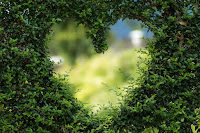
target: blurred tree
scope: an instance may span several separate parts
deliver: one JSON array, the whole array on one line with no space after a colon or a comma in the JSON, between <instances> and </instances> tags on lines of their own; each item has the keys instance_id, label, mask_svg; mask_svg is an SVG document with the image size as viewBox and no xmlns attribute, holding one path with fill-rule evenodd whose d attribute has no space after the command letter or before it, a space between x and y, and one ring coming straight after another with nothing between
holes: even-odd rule
<instances>
[{"instance_id":1,"label":"blurred tree","mask_svg":"<svg viewBox=\"0 0 200 133\"><path fill-rule=\"evenodd\" d=\"M144 30L141 25L143 23L141 21L129 19L126 19L125 21L127 25L129 25L132 29L133 30Z\"/></svg>"},{"instance_id":2,"label":"blurred tree","mask_svg":"<svg viewBox=\"0 0 200 133\"><path fill-rule=\"evenodd\" d=\"M83 25L79 25L77 28L77 23L71 20L69 20L59 24L55 24L52 29L54 31L54 35L53 33L52 38L48 45L49 45L50 52L51 56L56 56L58 55L64 57L66 61L72 65L74 65L76 61L81 59L88 58L97 53L93 50L92 42L91 39L86 37L86 33L85 35L86 30ZM107 41L111 44L115 38L114 39L114 34L110 33L108 38Z\"/></svg>"},{"instance_id":3,"label":"blurred tree","mask_svg":"<svg viewBox=\"0 0 200 133\"><path fill-rule=\"evenodd\" d=\"M70 64L74 64L77 58L89 57L95 53L93 49L91 43L92 45L91 39L87 39L86 35L85 34L85 30L83 26L81 25L77 26L79 27L75 27L75 26L76 23L71 20L67 21L66 21L63 23L54 25L52 29L54 32L52 39L49 43L50 54L53 56L58 55L62 56L66 59L65 60L67 59Z\"/></svg>"}]
</instances>

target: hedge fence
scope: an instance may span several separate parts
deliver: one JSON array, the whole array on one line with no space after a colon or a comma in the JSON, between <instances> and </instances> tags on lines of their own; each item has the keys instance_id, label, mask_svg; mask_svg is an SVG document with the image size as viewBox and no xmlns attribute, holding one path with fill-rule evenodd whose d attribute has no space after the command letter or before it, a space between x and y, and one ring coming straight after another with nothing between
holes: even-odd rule
<instances>
[{"instance_id":1,"label":"hedge fence","mask_svg":"<svg viewBox=\"0 0 200 133\"><path fill-rule=\"evenodd\" d=\"M168 0L166 1L158 0L68 0L2 0L0 3L0 68L0 132L87 132L129 132L138 133L149 127L156 128L161 132L171 133L172 132L191 132L191 125L198 127L198 122L200 118L200 51L200 9L198 0ZM93 114L88 114L88 109L84 108L82 103L73 97L73 92L68 82L64 83L64 78L58 79L54 77L53 63L49 59L47 44L48 39L46 36L51 32L51 28L53 24L61 22L67 19L72 19L84 25L88 28L87 34L93 41L94 50L98 53L105 52L108 48L106 41L107 31L110 25L115 24L120 18L125 19L136 19L143 22L143 25L154 33L154 40L147 40L148 44L147 50L151 60L144 61L148 67L147 69L140 68L141 72L141 76L136 83L137 87L131 84L123 101L119 107L112 108L109 116L102 118Z\"/></svg>"}]
</instances>

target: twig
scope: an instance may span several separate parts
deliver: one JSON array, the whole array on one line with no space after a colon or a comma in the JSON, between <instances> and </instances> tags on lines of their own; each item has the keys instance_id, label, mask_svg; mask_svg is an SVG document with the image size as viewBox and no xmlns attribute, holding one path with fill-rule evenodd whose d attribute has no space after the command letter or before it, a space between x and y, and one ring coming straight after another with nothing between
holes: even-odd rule
<instances>
[{"instance_id":1,"label":"twig","mask_svg":"<svg viewBox=\"0 0 200 133\"><path fill-rule=\"evenodd\" d=\"M181 36L176 38L180 39L179 40L179 47L182 47L184 40L184 34L182 30L181 32ZM181 16L179 12L179 11L176 10L176 13L179 20L179 24L182 25L186 25L186 24L183 20L182 22Z\"/></svg>"}]
</instances>

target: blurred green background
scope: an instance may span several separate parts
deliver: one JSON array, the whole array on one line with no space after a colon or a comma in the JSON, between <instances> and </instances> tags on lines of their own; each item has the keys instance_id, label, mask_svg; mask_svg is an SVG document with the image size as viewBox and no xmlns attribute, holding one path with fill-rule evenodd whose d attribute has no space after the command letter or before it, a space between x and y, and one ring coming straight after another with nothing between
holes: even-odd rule
<instances>
[{"instance_id":1,"label":"blurred green background","mask_svg":"<svg viewBox=\"0 0 200 133\"><path fill-rule=\"evenodd\" d=\"M108 105L111 101L112 105L117 105L118 99L116 92L121 90L128 85L129 76L131 75L132 77L137 78L138 77L136 64L139 61L138 56L144 56L139 53L135 50L134 46L131 42L130 38L126 36L120 38L119 35L124 32L119 30L117 35L112 29L109 33L107 42L110 46L109 50L102 54L98 54L94 52L91 39L87 39L85 33L86 29L81 25L77 26L73 21L67 21L62 23L54 25L52 29L53 33L50 40L48 44L51 57L56 57L63 62L59 65L55 65L55 69L56 73L63 74L69 73L69 81L73 86L72 88L76 91L78 91L75 96L80 100L88 103L87 105L95 106L93 109L94 113L99 107L99 105ZM142 28L138 28L140 22L132 22L128 21L127 25L131 26L130 27L130 31L134 29L134 25L138 29L142 30ZM117 29L122 30L123 29Z\"/></svg>"}]
</instances>

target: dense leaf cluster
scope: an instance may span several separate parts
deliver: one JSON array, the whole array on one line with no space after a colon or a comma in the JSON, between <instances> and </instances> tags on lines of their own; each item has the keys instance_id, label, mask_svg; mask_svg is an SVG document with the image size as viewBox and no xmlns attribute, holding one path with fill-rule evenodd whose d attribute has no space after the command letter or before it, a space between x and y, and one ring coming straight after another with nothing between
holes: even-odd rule
<instances>
[{"instance_id":1,"label":"dense leaf cluster","mask_svg":"<svg viewBox=\"0 0 200 133\"><path fill-rule=\"evenodd\" d=\"M195 0L167 0L169 1L156 0L71 0L66 1L60 0L18 0L14 1L6 0L0 3L0 64L1 68L0 73L0 119L0 131L5 132L66 132L91 131L124 132L128 131L135 132L140 132L149 127L156 127L162 132L190 132L191 123L196 126L200 116L199 112L200 98L200 48L199 46L200 26L199 22L200 18L199 2ZM83 110L82 105L75 99L68 83L67 85L53 76L53 63L49 61L46 43L46 36L50 31L51 26L55 23L69 19L74 19L79 23L84 24L88 29L88 35L93 41L94 49L99 53L104 52L108 47L105 40L110 25L116 23L119 18L136 19L142 21L154 34L154 39L148 42L148 49L151 60L147 61L148 66L148 70L142 69L143 74L140 78L136 88L131 85L123 104L117 109L113 109L111 118L104 121L96 116L86 116L87 110Z\"/></svg>"}]
</instances>

